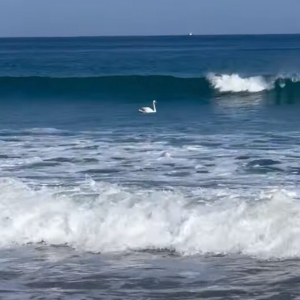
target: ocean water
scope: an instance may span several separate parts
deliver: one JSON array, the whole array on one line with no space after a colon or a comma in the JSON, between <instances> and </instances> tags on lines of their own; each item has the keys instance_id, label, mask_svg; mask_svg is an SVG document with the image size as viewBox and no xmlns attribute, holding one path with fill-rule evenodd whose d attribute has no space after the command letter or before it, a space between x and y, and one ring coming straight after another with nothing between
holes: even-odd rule
<instances>
[{"instance_id":1,"label":"ocean water","mask_svg":"<svg viewBox=\"0 0 300 300\"><path fill-rule=\"evenodd\" d=\"M0 297L4 299L275 299L298 299L300 295L300 187L300 35L270 36L210 36L4 39L0 39L0 284ZM141 106L151 106L154 98L157 102L157 114L143 115L137 111Z\"/></svg>"}]
</instances>

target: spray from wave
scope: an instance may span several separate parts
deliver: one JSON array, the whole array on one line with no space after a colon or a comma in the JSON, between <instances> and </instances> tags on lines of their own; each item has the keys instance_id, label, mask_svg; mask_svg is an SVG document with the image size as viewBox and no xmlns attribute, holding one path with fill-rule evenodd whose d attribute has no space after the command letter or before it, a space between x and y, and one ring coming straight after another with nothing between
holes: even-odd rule
<instances>
[{"instance_id":1,"label":"spray from wave","mask_svg":"<svg viewBox=\"0 0 300 300\"><path fill-rule=\"evenodd\" d=\"M44 188L39 190L33 190L19 181L8 179L0 179L0 186L1 195L0 204L0 247L12 247L29 243L38 243L43 242L49 245L67 245L79 250L97 252L112 252L154 249L169 249L184 255L199 255L207 253L218 254L236 254L240 253L266 259L296 257L300 257L300 205L290 196L283 192L274 193L269 200L250 202L241 201L233 203L228 193L228 201L207 205L201 204L187 199L181 194L160 191L148 192L139 190L131 191L114 185L102 183L98 184L92 181L81 187L67 193L57 190Z\"/></svg>"},{"instance_id":2,"label":"spray from wave","mask_svg":"<svg viewBox=\"0 0 300 300\"><path fill-rule=\"evenodd\" d=\"M208 78L213 88L221 92L230 92L234 93L245 92L254 93L272 89L274 84L267 82L265 78L259 76L244 78L240 77L237 73L232 75L209 75Z\"/></svg>"}]
</instances>

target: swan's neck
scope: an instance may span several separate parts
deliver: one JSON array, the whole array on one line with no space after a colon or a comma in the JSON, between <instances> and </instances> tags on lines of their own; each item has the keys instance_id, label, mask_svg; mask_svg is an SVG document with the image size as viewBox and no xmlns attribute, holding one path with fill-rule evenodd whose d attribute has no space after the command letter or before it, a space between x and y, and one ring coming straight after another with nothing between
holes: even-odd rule
<instances>
[{"instance_id":1,"label":"swan's neck","mask_svg":"<svg viewBox=\"0 0 300 300\"><path fill-rule=\"evenodd\" d=\"M156 106L154 101L153 104L153 111L156 112Z\"/></svg>"}]
</instances>

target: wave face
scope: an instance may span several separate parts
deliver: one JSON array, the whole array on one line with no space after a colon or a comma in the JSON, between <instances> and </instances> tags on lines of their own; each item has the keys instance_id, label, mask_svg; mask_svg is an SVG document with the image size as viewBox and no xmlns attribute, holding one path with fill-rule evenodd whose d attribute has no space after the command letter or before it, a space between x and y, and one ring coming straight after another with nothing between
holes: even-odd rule
<instances>
[{"instance_id":1,"label":"wave face","mask_svg":"<svg viewBox=\"0 0 300 300\"><path fill-rule=\"evenodd\" d=\"M265 76L243 77L237 74L227 75L215 75L211 74L205 77L184 78L160 75L142 76L135 75L131 76L114 76L92 77L63 77L59 78L49 77L0 77L0 95L8 97L48 97L77 98L100 97L104 96L129 97L131 98L143 96L159 98L157 97L192 97L219 96L223 94L234 93L251 93L266 92L272 90L279 92L285 90L300 93L300 85L298 77L277 78L269 76Z\"/></svg>"},{"instance_id":2,"label":"wave face","mask_svg":"<svg viewBox=\"0 0 300 300\"><path fill-rule=\"evenodd\" d=\"M1 195L0 204L0 221L1 225L0 248L31 243L45 243L49 245L66 245L82 251L103 252L114 252L169 249L182 255L217 254L244 254L267 259L274 258L300 257L300 204L285 192L272 192L266 199L249 203L245 201L223 201L208 205L200 204L194 201L189 200L179 193L156 191L148 192L140 190L132 191L112 184L90 181L80 188L65 194L61 191L45 188L38 190L33 190L19 181L8 179L0 179L0 186ZM227 200L232 196L228 194ZM94 196L90 197L92 191Z\"/></svg>"}]
</instances>

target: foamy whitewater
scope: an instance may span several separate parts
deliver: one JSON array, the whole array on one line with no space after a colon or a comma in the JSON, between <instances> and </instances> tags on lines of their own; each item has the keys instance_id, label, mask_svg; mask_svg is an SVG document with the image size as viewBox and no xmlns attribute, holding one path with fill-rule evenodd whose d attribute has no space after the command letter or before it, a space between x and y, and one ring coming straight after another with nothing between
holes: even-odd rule
<instances>
[{"instance_id":1,"label":"foamy whitewater","mask_svg":"<svg viewBox=\"0 0 300 300\"><path fill-rule=\"evenodd\" d=\"M236 133L234 139L227 136L172 135L168 137L159 134L153 141L149 134L125 142L122 136L115 136L114 140L109 140L110 133L84 132L74 135L67 132L49 128L41 130L35 129L24 131L24 136L3 141L0 153L2 173L13 176L0 180L1 202L1 233L0 246L4 248L29 244L66 245L77 250L98 253L165 249L185 256L206 254L242 254L265 259L280 259L300 256L299 240L300 208L297 202L298 190L292 183L299 171L297 167L298 147L291 144L288 149L282 148L280 143L267 153L255 141L258 137ZM281 177L286 178L287 185L277 184ZM284 137L271 135L265 140L280 139ZM242 145L242 141L250 143L247 150ZM24 174L23 180L15 179L19 174ZM40 178L42 184L36 185L35 178ZM290 157L286 162L280 161L285 156ZM69 186L70 178L74 183ZM190 141L186 145L185 137ZM252 187L245 189L246 184ZM217 181L217 185L211 183Z\"/></svg>"},{"instance_id":2,"label":"foamy whitewater","mask_svg":"<svg viewBox=\"0 0 300 300\"><path fill-rule=\"evenodd\" d=\"M0 298L11 300L22 299L112 300L153 299L274 300L299 299L300 237L300 123L299 112L300 36L202 36L147 37L0 39ZM154 98L157 102L157 114L141 115L138 108L151 105Z\"/></svg>"},{"instance_id":3,"label":"foamy whitewater","mask_svg":"<svg viewBox=\"0 0 300 300\"><path fill-rule=\"evenodd\" d=\"M238 74L227 75L226 73L222 75L209 75L208 78L214 88L221 92L231 92L235 93L240 92L247 92L254 93L263 91L268 90L273 88L273 82L268 83L262 76L257 76L245 78L240 77Z\"/></svg>"},{"instance_id":4,"label":"foamy whitewater","mask_svg":"<svg viewBox=\"0 0 300 300\"><path fill-rule=\"evenodd\" d=\"M196 255L208 253L223 254L244 254L264 258L287 258L300 256L300 206L294 198L295 194L282 191L273 191L265 195L261 195L252 203L239 199L237 194L234 201L229 201L232 195L228 190L210 191L217 201L221 192L223 198L211 205L206 204L205 196L197 201L187 198L183 194L166 191L149 192L141 190L125 189L115 185L99 183L89 179L84 186L67 192L62 189L44 188L35 191L20 182L9 179L2 179L0 183L1 197L1 207L0 222L2 231L0 243L1 247L9 247L25 245L29 243L45 243L49 245L66 245L82 251L91 251L97 253L154 249L167 249L185 255ZM87 195L93 193L93 198Z\"/></svg>"}]
</instances>

